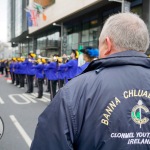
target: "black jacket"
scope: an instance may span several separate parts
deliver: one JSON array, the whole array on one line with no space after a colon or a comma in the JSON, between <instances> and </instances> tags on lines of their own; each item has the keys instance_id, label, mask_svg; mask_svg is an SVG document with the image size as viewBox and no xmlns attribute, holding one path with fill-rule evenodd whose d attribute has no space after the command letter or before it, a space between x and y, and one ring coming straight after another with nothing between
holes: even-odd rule
<instances>
[{"instance_id":1,"label":"black jacket","mask_svg":"<svg viewBox=\"0 0 150 150\"><path fill-rule=\"evenodd\" d=\"M31 150L149 150L150 148L150 75L150 59L145 54L134 51L127 51L111 55L110 57L92 62L82 75L73 79L64 87L59 91L50 105L46 109L39 118L39 121L31 148Z\"/></svg>"}]
</instances>

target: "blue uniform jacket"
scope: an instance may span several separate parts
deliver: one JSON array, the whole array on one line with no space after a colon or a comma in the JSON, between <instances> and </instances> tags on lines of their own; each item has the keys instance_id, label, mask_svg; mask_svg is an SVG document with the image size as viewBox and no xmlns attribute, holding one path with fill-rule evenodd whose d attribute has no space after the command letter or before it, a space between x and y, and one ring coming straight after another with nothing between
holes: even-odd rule
<instances>
[{"instance_id":1,"label":"blue uniform jacket","mask_svg":"<svg viewBox=\"0 0 150 150\"><path fill-rule=\"evenodd\" d=\"M57 71L58 67L56 62L50 62L52 63L47 64L44 70L46 73L46 77L47 75L48 80L58 80Z\"/></svg>"},{"instance_id":2,"label":"blue uniform jacket","mask_svg":"<svg viewBox=\"0 0 150 150\"><path fill-rule=\"evenodd\" d=\"M150 148L150 82L150 59L143 53L130 50L114 54L104 59L93 61L84 72L85 73L73 79L60 90L46 109L40 116L31 148L31 150L149 150Z\"/></svg>"},{"instance_id":3,"label":"blue uniform jacket","mask_svg":"<svg viewBox=\"0 0 150 150\"><path fill-rule=\"evenodd\" d=\"M48 64L44 64L44 73L46 78L48 78L48 71L47 66L48 68L49 62Z\"/></svg>"},{"instance_id":4,"label":"blue uniform jacket","mask_svg":"<svg viewBox=\"0 0 150 150\"><path fill-rule=\"evenodd\" d=\"M64 64L60 66L66 68L66 74L65 72L66 78L67 79L71 79L75 77L77 72L78 62L78 60L76 59L72 59L74 60L68 60L70 61L65 64Z\"/></svg>"},{"instance_id":5,"label":"blue uniform jacket","mask_svg":"<svg viewBox=\"0 0 150 150\"><path fill-rule=\"evenodd\" d=\"M13 62L11 62L9 66L10 72L11 74L13 71Z\"/></svg>"},{"instance_id":6,"label":"blue uniform jacket","mask_svg":"<svg viewBox=\"0 0 150 150\"><path fill-rule=\"evenodd\" d=\"M26 75L35 75L35 69L33 68L33 64L34 63L30 62L28 59L24 61L23 64L26 65ZM31 60L33 60L32 58Z\"/></svg>"},{"instance_id":7,"label":"blue uniform jacket","mask_svg":"<svg viewBox=\"0 0 150 150\"><path fill-rule=\"evenodd\" d=\"M88 67L89 63L90 62L86 62L84 65L80 66L77 68L77 72L76 75L79 75Z\"/></svg>"},{"instance_id":8,"label":"blue uniform jacket","mask_svg":"<svg viewBox=\"0 0 150 150\"><path fill-rule=\"evenodd\" d=\"M19 74L18 65L20 63L16 62L14 64L14 72L15 74Z\"/></svg>"},{"instance_id":9,"label":"blue uniform jacket","mask_svg":"<svg viewBox=\"0 0 150 150\"><path fill-rule=\"evenodd\" d=\"M32 67L36 70L35 71L36 78L40 79L44 79L43 71L44 67L44 65L43 64L39 64Z\"/></svg>"},{"instance_id":10,"label":"blue uniform jacket","mask_svg":"<svg viewBox=\"0 0 150 150\"><path fill-rule=\"evenodd\" d=\"M66 76L66 70L65 69L61 64L58 68L58 79L60 80L64 80Z\"/></svg>"},{"instance_id":11,"label":"blue uniform jacket","mask_svg":"<svg viewBox=\"0 0 150 150\"><path fill-rule=\"evenodd\" d=\"M18 74L26 74L26 66L23 62L19 62L21 63L18 63L17 67L18 71Z\"/></svg>"},{"instance_id":12,"label":"blue uniform jacket","mask_svg":"<svg viewBox=\"0 0 150 150\"><path fill-rule=\"evenodd\" d=\"M13 74L15 71L15 67L14 69L16 62L13 62L12 64L12 68Z\"/></svg>"},{"instance_id":13,"label":"blue uniform jacket","mask_svg":"<svg viewBox=\"0 0 150 150\"><path fill-rule=\"evenodd\" d=\"M1 62L1 67L5 68L3 67L5 67L5 63L3 62Z\"/></svg>"}]
</instances>

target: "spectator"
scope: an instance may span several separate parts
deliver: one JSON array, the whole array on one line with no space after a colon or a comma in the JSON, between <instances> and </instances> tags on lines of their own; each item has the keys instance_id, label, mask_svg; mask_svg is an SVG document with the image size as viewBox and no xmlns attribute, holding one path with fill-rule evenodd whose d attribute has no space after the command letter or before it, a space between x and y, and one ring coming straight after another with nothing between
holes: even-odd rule
<instances>
[{"instance_id":1,"label":"spectator","mask_svg":"<svg viewBox=\"0 0 150 150\"><path fill-rule=\"evenodd\" d=\"M144 54L149 46L149 35L148 30L144 22L137 15L130 13L121 13L112 16L107 20L101 32L99 40L100 60L93 61L88 67L85 74L79 76L73 79L63 88L59 91L50 105L46 109L39 118L39 122L36 130L34 139L30 150L108 150L150 150L149 140L149 136L144 136L149 133L150 119L149 113L150 109L149 101L150 97L150 59Z\"/></svg>"}]
</instances>

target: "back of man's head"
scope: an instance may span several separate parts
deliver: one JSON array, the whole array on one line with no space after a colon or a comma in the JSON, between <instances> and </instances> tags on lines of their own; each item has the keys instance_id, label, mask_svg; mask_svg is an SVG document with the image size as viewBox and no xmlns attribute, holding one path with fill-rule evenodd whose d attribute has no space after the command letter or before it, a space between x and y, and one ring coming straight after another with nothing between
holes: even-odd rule
<instances>
[{"instance_id":1,"label":"back of man's head","mask_svg":"<svg viewBox=\"0 0 150 150\"><path fill-rule=\"evenodd\" d=\"M143 20L137 15L132 13L118 13L120 14L116 14L108 18L108 19L104 25L104 26L101 33L99 41L101 44L108 36L112 42L113 42L114 46L117 51L132 50L141 51L146 52L149 46L149 35L147 27Z\"/></svg>"}]
</instances>

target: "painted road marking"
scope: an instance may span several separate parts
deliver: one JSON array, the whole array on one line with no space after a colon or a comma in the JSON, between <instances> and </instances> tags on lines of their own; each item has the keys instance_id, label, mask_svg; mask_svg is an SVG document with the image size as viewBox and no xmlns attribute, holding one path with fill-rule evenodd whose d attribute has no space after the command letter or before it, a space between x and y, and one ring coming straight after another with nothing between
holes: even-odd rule
<instances>
[{"instance_id":1,"label":"painted road marking","mask_svg":"<svg viewBox=\"0 0 150 150\"><path fill-rule=\"evenodd\" d=\"M47 98L43 96L41 99L36 99L39 101L47 102L51 101ZM32 94L35 98L37 95L37 93L32 93Z\"/></svg>"},{"instance_id":2,"label":"painted road marking","mask_svg":"<svg viewBox=\"0 0 150 150\"><path fill-rule=\"evenodd\" d=\"M17 120L14 115L11 115L9 116L12 121L21 135L27 144L29 148L31 145L32 140L31 139L28 135L20 124Z\"/></svg>"},{"instance_id":3,"label":"painted road marking","mask_svg":"<svg viewBox=\"0 0 150 150\"><path fill-rule=\"evenodd\" d=\"M43 92L44 95L50 96L50 93Z\"/></svg>"},{"instance_id":4,"label":"painted road marking","mask_svg":"<svg viewBox=\"0 0 150 150\"><path fill-rule=\"evenodd\" d=\"M8 96L10 97L9 98L15 103L20 105L24 104L28 104L32 102L30 101L25 97L21 94L13 94ZM16 98L15 100L15 96L17 96L21 98L20 100L22 101L18 101Z\"/></svg>"},{"instance_id":5,"label":"painted road marking","mask_svg":"<svg viewBox=\"0 0 150 150\"><path fill-rule=\"evenodd\" d=\"M27 94L22 94L22 95L32 102L34 103L38 103L34 100L36 98L31 95Z\"/></svg>"},{"instance_id":6,"label":"painted road marking","mask_svg":"<svg viewBox=\"0 0 150 150\"><path fill-rule=\"evenodd\" d=\"M46 96L44 96L40 99L38 99L36 98L37 94L38 93L32 93L30 94L12 94L7 96L16 104L23 105L24 105L32 103L37 103L39 101L46 102L44 103L49 103L50 102L50 98L44 97L47 96L47 93L42 93Z\"/></svg>"},{"instance_id":7,"label":"painted road marking","mask_svg":"<svg viewBox=\"0 0 150 150\"><path fill-rule=\"evenodd\" d=\"M4 102L0 96L0 104L4 104Z\"/></svg>"}]
</instances>

